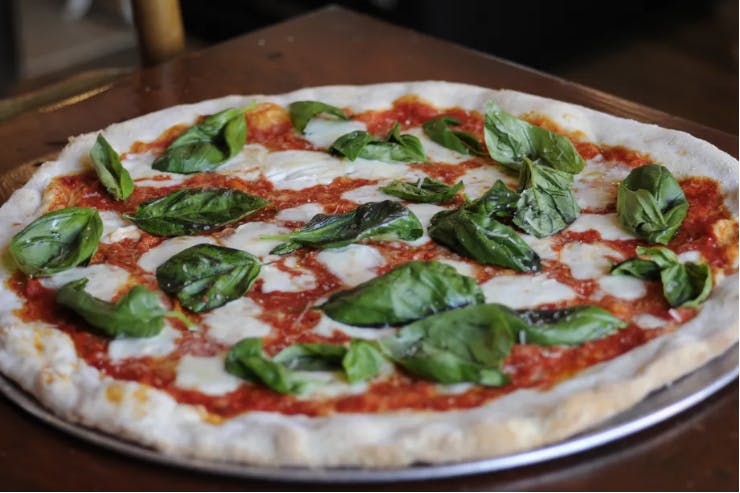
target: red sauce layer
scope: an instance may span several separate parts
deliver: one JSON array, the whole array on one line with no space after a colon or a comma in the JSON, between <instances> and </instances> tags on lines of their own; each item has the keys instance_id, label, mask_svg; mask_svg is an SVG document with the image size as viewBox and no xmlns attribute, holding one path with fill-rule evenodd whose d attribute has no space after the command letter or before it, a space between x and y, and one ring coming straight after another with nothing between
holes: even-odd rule
<instances>
[{"instance_id":1,"label":"red sauce layer","mask_svg":"<svg viewBox=\"0 0 740 493\"><path fill-rule=\"evenodd\" d=\"M475 387L458 395L439 393L436 385L404 374L371 385L364 394L319 400L302 400L255 385L244 385L228 395L214 397L174 386L177 363L182 354L208 356L222 353L229 348L208 339L206 331L188 331L180 324L181 335L176 352L164 357L129 358L115 363L107 357L108 340L86 327L83 321L54 304L54 291L44 288L39 281L18 275L10 281L11 288L28 301L18 314L23 320L40 320L55 324L71 337L82 359L114 378L142 382L167 391L180 402L200 405L216 419L252 410L274 411L289 414L323 415L338 412L380 412L404 409L449 410L475 407L521 387L545 389L594 364L614 358L678 326L695 315L694 309L671 310L664 300L659 282L648 283L648 294L639 300L625 301L608 295L595 302L586 299L596 288L595 281L574 279L567 266L555 260L544 260L542 272L572 288L579 296L575 303L596 304L627 320L635 313L647 313L671 321L664 329L644 330L632 325L610 336L574 348L516 345L504 365L512 383L502 388ZM108 196L93 173L56 178L51 187L52 209L75 205L130 213L141 203L187 187L229 187L266 198L274 205L244 220L272 221L276 211L312 202L324 205L326 212L346 212L358 204L341 198L344 192L376 181L339 177L331 183L298 191L277 189L266 179L245 180L234 176L206 173L191 176L180 184L162 188L138 186L128 199L117 203ZM298 293L262 292L262 281L257 281L247 295L263 308L262 320L273 327L272 335L263 341L269 355L296 342L346 342L349 338L339 331L327 338L311 332L321 315L311 308L332 292L343 289L343 284L316 259L318 251L298 250L296 264L287 266L282 259L275 266L293 276L307 270L316 278L315 288ZM690 178L680 181L690 205L686 219L669 247L679 252L698 250L716 270L732 264L737 255L737 222L729 221L718 238L715 222L731 219L717 182L704 178ZM389 110L365 112L351 116L366 123L370 132L382 136L398 121L404 129L421 126L427 119L446 114L460 119L460 128L483 139L483 116L457 108L439 109L413 96L398 99ZM249 128L248 143L258 143L271 150L313 149L292 127L286 109L265 102L246 115ZM113 244L101 244L91 263L110 263L128 270L136 281L153 289L157 287L154 277L137 266L139 257L164 240L142 232L138 240L127 239ZM526 120L569 136L586 160L602 155L603 160L635 167L651 162L649 156L628 149L585 142L580 134L568 134L551 121L532 114ZM373 242L373 246L385 257L386 265L377 270L379 275L407 261L446 258L477 265L432 242L415 248L401 242ZM473 158L461 164L428 163L411 165L439 180L454 184L467 170L493 164L489 158ZM569 242L604 243L629 258L641 242L605 240L594 230L577 233L565 231L553 237L554 251ZM188 127L176 124L152 142L135 142L128 153L161 152ZM497 267L478 266L477 279L481 283L499 275L512 275L513 271ZM216 237L230 235L237 224L216 233ZM568 305L561 303L545 306L552 308ZM188 315L197 322L201 318L192 314Z\"/></svg>"}]
</instances>

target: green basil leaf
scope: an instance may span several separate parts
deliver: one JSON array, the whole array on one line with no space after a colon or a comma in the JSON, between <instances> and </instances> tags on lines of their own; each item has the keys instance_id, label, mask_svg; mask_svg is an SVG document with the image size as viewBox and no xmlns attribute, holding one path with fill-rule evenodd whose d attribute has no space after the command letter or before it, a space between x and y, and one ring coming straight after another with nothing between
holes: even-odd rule
<instances>
[{"instance_id":1,"label":"green basil leaf","mask_svg":"<svg viewBox=\"0 0 740 493\"><path fill-rule=\"evenodd\" d=\"M374 343L368 341L358 340L351 340L349 349L342 360L342 365L346 374L348 381L352 383L369 380L375 377L381 370L385 359L380 351Z\"/></svg>"},{"instance_id":2,"label":"green basil leaf","mask_svg":"<svg viewBox=\"0 0 740 493\"><path fill-rule=\"evenodd\" d=\"M235 222L271 204L260 197L250 195L235 189L225 188L205 188L203 189L181 189L162 197L139 204L134 214L124 214L125 218L133 222L148 233L160 236L177 236L197 234L210 231Z\"/></svg>"},{"instance_id":3,"label":"green basil leaf","mask_svg":"<svg viewBox=\"0 0 740 493\"><path fill-rule=\"evenodd\" d=\"M338 248L365 239L396 239L412 241L423 236L423 227L416 216L408 209L396 201L386 200L386 201L363 204L348 213L332 215L318 214L299 230L286 235L264 236L263 239L290 240L274 248L270 253L275 254L285 254L303 246L314 248Z\"/></svg>"},{"instance_id":4,"label":"green basil leaf","mask_svg":"<svg viewBox=\"0 0 740 493\"><path fill-rule=\"evenodd\" d=\"M284 366L269 359L263 352L261 338L248 338L240 341L228 351L225 363L226 371L243 379L260 382L269 388L277 392L287 394L298 394L305 390L307 383L304 378L299 378Z\"/></svg>"},{"instance_id":5,"label":"green basil leaf","mask_svg":"<svg viewBox=\"0 0 740 493\"><path fill-rule=\"evenodd\" d=\"M164 325L164 317L173 314L166 310L157 294L139 285L135 286L124 296L114 303L101 300L87 293L84 289L88 279L80 279L67 283L56 292L56 302L72 310L83 318L93 327L109 337L151 337L160 333Z\"/></svg>"},{"instance_id":6,"label":"green basil leaf","mask_svg":"<svg viewBox=\"0 0 740 493\"><path fill-rule=\"evenodd\" d=\"M350 325L366 327L378 327L402 324L423 318L436 313L471 304L484 303L484 295L474 279L459 274L452 266L437 261L411 261L396 267L385 274L361 284L352 289L335 293L319 308L334 320Z\"/></svg>"},{"instance_id":7,"label":"green basil leaf","mask_svg":"<svg viewBox=\"0 0 740 493\"><path fill-rule=\"evenodd\" d=\"M709 265L705 263L698 264L691 262L681 263L675 253L665 247L637 247L638 256L613 266L612 275L628 275L642 279L652 280L660 278L663 288L664 297L672 307L696 307L708 297L711 292L713 285L712 271Z\"/></svg>"},{"instance_id":8,"label":"green basil leaf","mask_svg":"<svg viewBox=\"0 0 740 493\"><path fill-rule=\"evenodd\" d=\"M30 276L45 276L69 269L89 261L97 249L103 230L102 221L97 211L91 208L69 207L48 213L36 219L13 237L9 246L9 253L20 270Z\"/></svg>"},{"instance_id":9,"label":"green basil leaf","mask_svg":"<svg viewBox=\"0 0 740 493\"><path fill-rule=\"evenodd\" d=\"M604 309L593 306L579 306L570 308L551 310L527 310L518 312L520 316L529 326L520 330L517 335L519 343L535 344L548 346L555 345L579 345L589 341L601 338L627 326L627 324Z\"/></svg>"},{"instance_id":10,"label":"green basil leaf","mask_svg":"<svg viewBox=\"0 0 740 493\"><path fill-rule=\"evenodd\" d=\"M573 179L571 174L534 163L525 158L521 169L520 186L520 193L515 214L512 222L531 235L541 238L552 235L564 229L574 221L580 213L580 209L577 203L571 187Z\"/></svg>"},{"instance_id":11,"label":"green basil leaf","mask_svg":"<svg viewBox=\"0 0 740 493\"><path fill-rule=\"evenodd\" d=\"M130 196L134 188L134 184L127 170L122 166L119 156L105 139L102 134L98 134L96 141L89 153L94 169L99 179L110 195L116 200L124 200Z\"/></svg>"},{"instance_id":12,"label":"green basil leaf","mask_svg":"<svg viewBox=\"0 0 740 493\"><path fill-rule=\"evenodd\" d=\"M486 109L484 132L485 140L490 156L499 163L515 171L520 171L525 158L532 160L540 160L549 167L572 174L576 174L583 170L585 163L573 144L567 137L540 127L528 123L502 110L494 102L488 102Z\"/></svg>"},{"instance_id":13,"label":"green basil leaf","mask_svg":"<svg viewBox=\"0 0 740 493\"><path fill-rule=\"evenodd\" d=\"M674 236L684 220L689 206L683 191L678 183L667 168L656 164L649 164L632 170L619 187L617 199L617 211L620 222L624 228L633 233L640 238L652 243L667 244Z\"/></svg>"},{"instance_id":14,"label":"green basil leaf","mask_svg":"<svg viewBox=\"0 0 740 493\"><path fill-rule=\"evenodd\" d=\"M241 151L246 141L247 129L246 121L244 117L245 108L233 108L219 112L204 119L202 123L192 126L170 144L161 155L157 157L153 163L152 168L162 171L184 174L189 174L212 170Z\"/></svg>"},{"instance_id":15,"label":"green basil leaf","mask_svg":"<svg viewBox=\"0 0 740 493\"><path fill-rule=\"evenodd\" d=\"M450 126L455 126L460 125L460 120L456 118L448 116L442 116L426 121L423 125L423 131L431 140L447 148L462 154L469 154L481 156L487 154L481 144L475 136L467 132L450 130Z\"/></svg>"},{"instance_id":16,"label":"green basil leaf","mask_svg":"<svg viewBox=\"0 0 740 493\"><path fill-rule=\"evenodd\" d=\"M470 306L438 314L413 323L402 328L396 334L382 338L378 341L382 350L393 360L415 376L447 384L467 382L490 386L499 386L508 383L508 378L501 370L502 363L509 353L514 342L513 335L526 328L526 324L512 311L505 306L492 304Z\"/></svg>"},{"instance_id":17,"label":"green basil leaf","mask_svg":"<svg viewBox=\"0 0 740 493\"><path fill-rule=\"evenodd\" d=\"M404 182L396 180L386 186L379 188L383 193L410 201L420 203L443 203L452 200L458 192L463 186L463 182L461 181L451 186L439 181L425 177L414 182Z\"/></svg>"},{"instance_id":18,"label":"green basil leaf","mask_svg":"<svg viewBox=\"0 0 740 493\"><path fill-rule=\"evenodd\" d=\"M536 252L510 227L485 214L466 210L465 206L457 210L439 212L432 217L429 232L430 237L436 242L449 248L460 255L470 258L487 265L496 265L517 270L523 272L531 272L540 270L540 259Z\"/></svg>"},{"instance_id":19,"label":"green basil leaf","mask_svg":"<svg viewBox=\"0 0 740 493\"><path fill-rule=\"evenodd\" d=\"M316 101L297 101L289 104L288 108L293 125L298 131L302 133L310 120L314 117L322 113L332 115L342 120L349 120L342 109L328 104Z\"/></svg>"},{"instance_id":20,"label":"green basil leaf","mask_svg":"<svg viewBox=\"0 0 740 493\"><path fill-rule=\"evenodd\" d=\"M175 296L186 309L197 313L206 312L221 306L244 295L259 274L260 260L245 251L207 244L199 244L183 250L167 260L156 269L156 277L160 287L165 293Z\"/></svg>"},{"instance_id":21,"label":"green basil leaf","mask_svg":"<svg viewBox=\"0 0 740 493\"><path fill-rule=\"evenodd\" d=\"M419 138L409 134L401 134L399 124L396 123L383 141L378 138L364 131L354 131L339 137L330 147L330 151L344 156L352 162L359 157L372 160L406 162L422 162L426 160L426 156Z\"/></svg>"},{"instance_id":22,"label":"green basil leaf","mask_svg":"<svg viewBox=\"0 0 740 493\"><path fill-rule=\"evenodd\" d=\"M273 362L281 364L290 370L311 371L318 371L335 370L342 367L342 361L347 353L347 349L341 345L317 343L308 343L304 344L294 344L284 349L273 357Z\"/></svg>"},{"instance_id":23,"label":"green basil leaf","mask_svg":"<svg viewBox=\"0 0 740 493\"><path fill-rule=\"evenodd\" d=\"M497 180L495 184L483 195L477 199L465 205L465 209L469 211L495 217L505 218L510 217L516 212L519 199L519 194L506 186L501 180Z\"/></svg>"}]
</instances>

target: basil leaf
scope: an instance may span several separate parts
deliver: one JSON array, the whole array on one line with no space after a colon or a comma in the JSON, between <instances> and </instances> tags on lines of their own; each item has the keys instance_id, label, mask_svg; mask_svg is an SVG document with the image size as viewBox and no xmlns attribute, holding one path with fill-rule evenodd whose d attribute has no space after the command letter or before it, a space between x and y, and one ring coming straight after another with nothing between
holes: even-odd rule
<instances>
[{"instance_id":1,"label":"basil leaf","mask_svg":"<svg viewBox=\"0 0 740 493\"><path fill-rule=\"evenodd\" d=\"M534 163L525 158L521 169L520 186L520 193L515 214L512 222L528 233L536 237L541 238L552 235L564 229L574 221L581 212L571 188L573 179L571 174Z\"/></svg>"},{"instance_id":2,"label":"basil leaf","mask_svg":"<svg viewBox=\"0 0 740 493\"><path fill-rule=\"evenodd\" d=\"M461 131L453 131L448 127L460 125L460 120L450 116L443 116L427 120L423 125L423 131L431 140L447 148L462 154L471 154L481 156L486 154L481 144L475 136L467 132Z\"/></svg>"},{"instance_id":3,"label":"basil leaf","mask_svg":"<svg viewBox=\"0 0 740 493\"><path fill-rule=\"evenodd\" d=\"M233 108L219 112L204 119L202 123L192 126L170 144L161 155L156 158L152 165L153 169L174 173L187 174L213 170L228 159L240 152L246 142L247 128L246 121L244 117L245 108Z\"/></svg>"},{"instance_id":4,"label":"basil leaf","mask_svg":"<svg viewBox=\"0 0 740 493\"><path fill-rule=\"evenodd\" d=\"M375 327L404 324L436 313L471 304L484 303L484 295L474 279L459 274L452 266L436 261L411 261L396 267L385 274L361 284L352 289L335 293L319 308L334 320L350 325L366 327Z\"/></svg>"},{"instance_id":5,"label":"basil leaf","mask_svg":"<svg viewBox=\"0 0 740 493\"><path fill-rule=\"evenodd\" d=\"M503 218L510 217L516 212L519 199L519 194L506 186L501 180L497 180L491 188L483 195L477 199L465 205L465 209L469 211L495 217L499 217Z\"/></svg>"},{"instance_id":6,"label":"basil leaf","mask_svg":"<svg viewBox=\"0 0 740 493\"><path fill-rule=\"evenodd\" d=\"M383 193L410 201L420 203L441 203L450 201L458 192L463 186L463 182L461 181L451 186L439 181L426 177L418 180L414 183L395 180L388 185L380 188Z\"/></svg>"},{"instance_id":7,"label":"basil leaf","mask_svg":"<svg viewBox=\"0 0 740 493\"><path fill-rule=\"evenodd\" d=\"M157 268L156 277L162 291L177 298L182 305L189 310L197 313L206 312L239 298L248 290L260 272L260 261L249 253L239 250L207 244L199 244L186 249L171 257Z\"/></svg>"},{"instance_id":8,"label":"basil leaf","mask_svg":"<svg viewBox=\"0 0 740 493\"><path fill-rule=\"evenodd\" d=\"M708 297L713 287L713 279L710 266L705 263L698 264L691 262L681 263L675 253L665 247L654 247L650 248L638 247L637 252L638 256L613 266L612 275L628 275L642 279L648 279L652 280L660 278L663 288L664 297L672 307L696 307Z\"/></svg>"},{"instance_id":9,"label":"basil leaf","mask_svg":"<svg viewBox=\"0 0 740 493\"><path fill-rule=\"evenodd\" d=\"M197 234L210 231L235 222L271 204L260 197L250 195L235 189L225 188L205 188L203 189L181 189L164 196L140 204L134 214L124 214L125 218L133 222L148 233L160 236L177 236Z\"/></svg>"},{"instance_id":10,"label":"basil leaf","mask_svg":"<svg viewBox=\"0 0 740 493\"><path fill-rule=\"evenodd\" d=\"M98 134L96 141L89 153L94 169L99 179L110 195L116 200L124 200L130 196L134 188L134 184L127 170L122 166L119 156L105 139L102 134Z\"/></svg>"},{"instance_id":11,"label":"basil leaf","mask_svg":"<svg viewBox=\"0 0 740 493\"><path fill-rule=\"evenodd\" d=\"M97 211L91 208L69 207L48 213L36 219L13 237L9 246L9 253L20 270L30 276L45 276L69 269L88 261L96 251L103 229L102 221Z\"/></svg>"},{"instance_id":12,"label":"basil leaf","mask_svg":"<svg viewBox=\"0 0 740 493\"><path fill-rule=\"evenodd\" d=\"M512 228L501 223L485 214L469 211L464 207L453 211L442 211L434 215L428 228L430 237L436 242L449 248L460 255L470 258L487 265L496 265L517 270L523 272L531 272L540 270L540 258L531 248Z\"/></svg>"},{"instance_id":13,"label":"basil leaf","mask_svg":"<svg viewBox=\"0 0 740 493\"><path fill-rule=\"evenodd\" d=\"M412 162L422 162L426 160L426 156L419 138L409 134L401 134L399 124L396 123L383 141L378 138L364 131L354 131L339 137L330 147L330 151L344 156L352 162L359 157L366 159L385 161Z\"/></svg>"},{"instance_id":14,"label":"basil leaf","mask_svg":"<svg viewBox=\"0 0 740 493\"><path fill-rule=\"evenodd\" d=\"M288 108L293 125L298 131L302 133L310 120L314 117L323 113L332 115L342 120L347 120L349 119L341 108L317 101L297 101L289 104Z\"/></svg>"},{"instance_id":15,"label":"basil leaf","mask_svg":"<svg viewBox=\"0 0 740 493\"><path fill-rule=\"evenodd\" d=\"M298 394L305 390L308 384L305 379L297 377L283 365L270 360L263 352L261 338L248 338L240 341L228 351L225 363L226 371L243 379L260 382L269 388L277 392L287 394Z\"/></svg>"},{"instance_id":16,"label":"basil leaf","mask_svg":"<svg viewBox=\"0 0 740 493\"><path fill-rule=\"evenodd\" d=\"M555 345L579 345L589 341L601 338L627 326L627 324L604 309L593 306L579 306L564 309L548 310L527 310L519 312L520 317L527 323L528 327L521 329L517 335L519 343L535 344L548 346Z\"/></svg>"},{"instance_id":17,"label":"basil leaf","mask_svg":"<svg viewBox=\"0 0 740 493\"><path fill-rule=\"evenodd\" d=\"M405 326L396 334L382 338L378 341L382 350L393 360L414 375L427 379L448 384L466 382L490 386L499 386L508 383L508 378L501 370L502 363L509 353L513 344L513 335L526 328L526 324L511 310L501 305L485 304L465 307L432 316Z\"/></svg>"},{"instance_id":18,"label":"basil leaf","mask_svg":"<svg viewBox=\"0 0 740 493\"><path fill-rule=\"evenodd\" d=\"M56 302L63 306L68 307L83 318L93 327L109 337L151 337L160 333L164 325L164 317L174 314L166 310L157 294L139 285L135 286L114 304L97 298L83 291L88 281L84 278L67 283L56 292Z\"/></svg>"},{"instance_id":19,"label":"basil leaf","mask_svg":"<svg viewBox=\"0 0 740 493\"><path fill-rule=\"evenodd\" d=\"M619 187L617 199L617 211L620 222L624 228L650 243L656 243L667 244L673 237L681 225L685 217L689 206L683 191L678 183L667 168L656 164L649 164L632 170Z\"/></svg>"},{"instance_id":20,"label":"basil leaf","mask_svg":"<svg viewBox=\"0 0 740 493\"><path fill-rule=\"evenodd\" d=\"M490 156L499 163L515 171L520 171L525 158L532 160L542 160L544 164L555 169L572 174L576 174L583 170L585 163L573 144L567 137L540 127L528 123L502 110L494 102L489 102L486 107L484 131L485 140Z\"/></svg>"},{"instance_id":21,"label":"basil leaf","mask_svg":"<svg viewBox=\"0 0 740 493\"><path fill-rule=\"evenodd\" d=\"M348 380L351 383L370 380L380 372L385 359L380 351L375 344L368 341L358 340L351 340L349 349L341 361Z\"/></svg>"},{"instance_id":22,"label":"basil leaf","mask_svg":"<svg viewBox=\"0 0 740 493\"><path fill-rule=\"evenodd\" d=\"M348 351L344 346L331 344L315 343L308 343L306 344L295 344L284 349L273 358L273 362L281 364L290 370L319 371L334 370L341 367L343 359Z\"/></svg>"},{"instance_id":23,"label":"basil leaf","mask_svg":"<svg viewBox=\"0 0 740 493\"><path fill-rule=\"evenodd\" d=\"M388 200L364 204L347 213L334 215L320 214L315 216L299 230L285 235L264 236L263 239L284 239L289 241L274 248L270 253L275 254L289 253L303 246L314 248L338 248L365 239L396 239L412 241L423 236L423 227L416 216L407 208L395 201Z\"/></svg>"}]
</instances>

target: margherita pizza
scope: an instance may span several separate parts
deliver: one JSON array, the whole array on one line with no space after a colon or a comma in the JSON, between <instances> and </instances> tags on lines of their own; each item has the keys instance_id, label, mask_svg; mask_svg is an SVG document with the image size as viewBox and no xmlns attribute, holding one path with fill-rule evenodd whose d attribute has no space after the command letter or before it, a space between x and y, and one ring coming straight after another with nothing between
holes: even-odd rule
<instances>
[{"instance_id":1,"label":"margherita pizza","mask_svg":"<svg viewBox=\"0 0 740 493\"><path fill-rule=\"evenodd\" d=\"M394 467L492 457L559 441L634 405L650 392L705 364L737 341L738 163L732 157L694 136L531 95L440 81L311 88L276 96L234 96L166 109L72 139L56 160L45 164L0 209L3 262L0 271L0 369L58 416L173 455L266 465Z\"/></svg>"}]
</instances>

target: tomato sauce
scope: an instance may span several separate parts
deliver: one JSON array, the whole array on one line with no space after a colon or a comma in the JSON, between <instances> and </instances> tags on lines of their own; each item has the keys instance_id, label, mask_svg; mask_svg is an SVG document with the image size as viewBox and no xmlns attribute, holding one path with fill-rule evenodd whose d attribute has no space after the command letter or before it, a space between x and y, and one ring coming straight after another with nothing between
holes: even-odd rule
<instances>
[{"instance_id":1,"label":"tomato sauce","mask_svg":"<svg viewBox=\"0 0 740 493\"><path fill-rule=\"evenodd\" d=\"M17 316L26 321L38 320L54 324L71 337L81 358L113 378L143 382L166 391L180 402L201 406L215 420L249 411L268 411L315 416L341 412L380 412L409 409L442 411L475 407L520 388L546 389L584 369L624 353L676 327L696 315L695 309L672 309L664 299L659 281L646 281L647 294L632 302L606 295L595 301L586 299L598 289L596 281L575 279L566 265L547 258L542 263L544 274L572 288L579 295L578 303L595 304L628 321L636 313L647 313L668 321L661 329L644 330L633 324L609 336L575 347L545 347L523 344L515 345L503 366L512 383L501 388L473 387L461 393L446 393L433 383L420 380L402 372L388 379L370 384L367 393L309 401L279 394L259 385L246 384L226 395L216 397L175 387L176 367L182 355L211 356L224 353L230 347L210 340L204 327L192 332L179 322L171 321L180 333L177 349L167 356L131 358L113 362L107 355L109 340L95 333L80 319L55 303L53 290L44 288L38 280L16 274L8 285L26 301ZM234 175L210 173L194 174L178 184L165 187L137 186L127 201L112 201L92 172L56 178L50 187L51 209L75 205L131 213L142 203L183 188L208 187L228 187L265 198L273 204L243 221L273 221L276 211L308 203L322 204L327 213L342 213L353 209L359 204L342 198L342 194L357 187L378 184L376 180L343 177L298 191L278 189L263 176L249 181ZM303 248L295 253L293 264L280 259L272 266L293 277L308 272L316 282L301 292L263 291L264 283L259 279L246 295L262 308L261 320L273 328L270 336L263 338L264 350L271 355L296 342L345 343L351 339L340 331L327 336L312 332L322 316L313 306L344 286L317 258L318 252ZM715 269L722 270L736 258L737 224L730 220L720 242L714 229L716 221L731 219L717 182L706 178L687 178L680 181L690 205L685 221L668 247L678 252L697 250ZM483 139L483 115L456 108L441 110L412 95L395 101L390 109L350 115L353 119L365 122L369 132L382 136L398 121L403 129L421 126L427 119L449 114L462 122L455 130L465 130ZM312 150L312 145L293 129L286 109L270 103L263 103L245 115L248 125L248 143L260 144L271 150ZM495 266L480 266L433 242L414 247L399 241L370 241L387 262L376 271L380 275L401 264L413 260L448 259L475 264L479 284L499 275L510 275L516 272ZM156 290L156 278L138 266L139 257L165 240L142 232L138 238L100 245L91 262L112 264L128 270L136 282ZM649 156L629 149L586 142L582 134L569 134L549 119L527 114L527 120L568 136L585 159L601 159L634 167L651 162ZM568 242L603 243L629 259L642 242L635 240L604 240L596 230L580 232L564 231L552 237L552 248L556 253ZM437 179L452 185L468 170L495 164L489 159L476 157L457 165L430 163L409 165ZM160 153L188 127L176 124L150 143L135 142L127 154L147 152ZM224 238L234 232L237 223L213 234ZM188 312L188 317L198 324L203 317ZM564 302L543 306L552 309L568 305ZM460 206L462 200L459 196L452 203ZM175 309L181 309L176 300L171 300ZM288 223L299 228L301 222Z\"/></svg>"}]
</instances>

